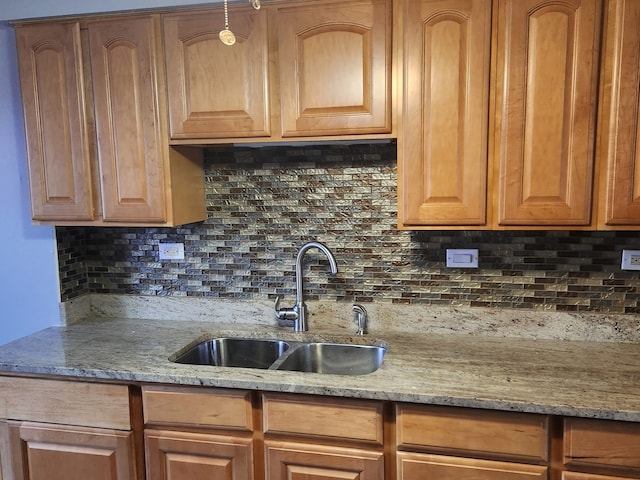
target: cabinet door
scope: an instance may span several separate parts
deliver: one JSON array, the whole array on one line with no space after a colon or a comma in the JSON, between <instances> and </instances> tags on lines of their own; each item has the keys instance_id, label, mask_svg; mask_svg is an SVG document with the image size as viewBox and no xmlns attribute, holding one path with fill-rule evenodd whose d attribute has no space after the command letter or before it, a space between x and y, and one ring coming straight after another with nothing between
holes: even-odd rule
<instances>
[{"instance_id":1,"label":"cabinet door","mask_svg":"<svg viewBox=\"0 0 640 480\"><path fill-rule=\"evenodd\" d=\"M270 115L268 99L268 62L267 15L265 10L233 8L230 18L230 27L236 36L237 42L232 46L227 46L220 41L218 34L225 27L223 9L213 9L201 12L166 15L163 20L170 121L170 134L172 139L253 137L268 136L270 132Z\"/></svg>"},{"instance_id":2,"label":"cabinet door","mask_svg":"<svg viewBox=\"0 0 640 480\"><path fill-rule=\"evenodd\" d=\"M640 63L640 2L633 0L611 0L608 4L604 59L602 77L601 119L599 137L599 154L603 171L601 187L599 227L640 225L640 71L638 67Z\"/></svg>"},{"instance_id":3,"label":"cabinet door","mask_svg":"<svg viewBox=\"0 0 640 480\"><path fill-rule=\"evenodd\" d=\"M282 132L282 137L383 133L391 131L391 9L388 0L374 0L366 2L346 2L334 5L314 5L277 9L277 20Z\"/></svg>"},{"instance_id":4,"label":"cabinet door","mask_svg":"<svg viewBox=\"0 0 640 480\"><path fill-rule=\"evenodd\" d=\"M69 23L22 26L16 28L16 35L23 104L33 220L93 220L94 214L90 153L85 110L83 71L79 23Z\"/></svg>"},{"instance_id":5,"label":"cabinet door","mask_svg":"<svg viewBox=\"0 0 640 480\"><path fill-rule=\"evenodd\" d=\"M497 46L495 158L498 166L498 224L508 226L589 226L591 222L595 125L601 10L601 0L499 0L498 5Z\"/></svg>"},{"instance_id":6,"label":"cabinet door","mask_svg":"<svg viewBox=\"0 0 640 480\"><path fill-rule=\"evenodd\" d=\"M133 17L88 24L98 143L98 150L102 184L103 217L105 221L162 222L166 220L165 163L168 147L164 131L165 96L158 93L158 85L164 85L158 61L159 50L158 41L159 20L155 17Z\"/></svg>"},{"instance_id":7,"label":"cabinet door","mask_svg":"<svg viewBox=\"0 0 640 480\"><path fill-rule=\"evenodd\" d=\"M547 476L547 468L542 466L464 458L412 453L399 452L397 460L397 480L422 480L426 479L433 480L545 480Z\"/></svg>"},{"instance_id":8,"label":"cabinet door","mask_svg":"<svg viewBox=\"0 0 640 480\"><path fill-rule=\"evenodd\" d=\"M406 226L420 226L483 226L486 222L488 110L490 50L491 0L408 0L403 2L404 93L402 137L399 161L400 224Z\"/></svg>"},{"instance_id":9,"label":"cabinet door","mask_svg":"<svg viewBox=\"0 0 640 480\"><path fill-rule=\"evenodd\" d=\"M124 431L20 422L9 422L9 439L12 468L15 479L34 480L135 480L139 478L136 469L134 446L131 432Z\"/></svg>"},{"instance_id":10,"label":"cabinet door","mask_svg":"<svg viewBox=\"0 0 640 480\"><path fill-rule=\"evenodd\" d=\"M253 480L253 459L250 438L239 438L208 434L149 430L145 432L145 438L147 466L147 480Z\"/></svg>"},{"instance_id":11,"label":"cabinet door","mask_svg":"<svg viewBox=\"0 0 640 480\"><path fill-rule=\"evenodd\" d=\"M384 480L384 463L383 454L377 451L353 448L333 447L311 444L301 444L290 442L265 441L266 455L266 480L304 480L312 478L316 480L343 480L347 479L368 480Z\"/></svg>"}]
</instances>

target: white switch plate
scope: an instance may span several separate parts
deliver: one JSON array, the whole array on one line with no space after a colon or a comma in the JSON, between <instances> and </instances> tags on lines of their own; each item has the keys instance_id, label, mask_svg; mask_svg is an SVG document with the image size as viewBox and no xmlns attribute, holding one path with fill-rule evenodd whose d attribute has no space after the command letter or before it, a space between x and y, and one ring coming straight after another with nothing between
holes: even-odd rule
<instances>
[{"instance_id":1,"label":"white switch plate","mask_svg":"<svg viewBox=\"0 0 640 480\"><path fill-rule=\"evenodd\" d=\"M446 266L450 268L478 268L478 249L446 249Z\"/></svg>"},{"instance_id":2,"label":"white switch plate","mask_svg":"<svg viewBox=\"0 0 640 480\"><path fill-rule=\"evenodd\" d=\"M621 270L640 270L640 250L622 250L622 255Z\"/></svg>"},{"instance_id":3,"label":"white switch plate","mask_svg":"<svg viewBox=\"0 0 640 480\"><path fill-rule=\"evenodd\" d=\"M159 260L184 260L184 243L159 243Z\"/></svg>"}]
</instances>

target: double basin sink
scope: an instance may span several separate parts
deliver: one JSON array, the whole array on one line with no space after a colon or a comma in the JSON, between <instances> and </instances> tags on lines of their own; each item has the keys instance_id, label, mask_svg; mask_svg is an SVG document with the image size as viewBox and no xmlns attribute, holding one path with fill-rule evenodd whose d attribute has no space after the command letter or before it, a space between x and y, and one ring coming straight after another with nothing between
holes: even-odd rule
<instances>
[{"instance_id":1,"label":"double basin sink","mask_svg":"<svg viewBox=\"0 0 640 480\"><path fill-rule=\"evenodd\" d=\"M365 345L350 343L337 343L318 341L294 341L274 339L220 337L203 341L188 349L183 353L174 356L169 359L176 363L195 365L207 365L223 367L237 367L343 375L363 375L374 372L381 367L386 351L386 344L380 342L376 345Z\"/></svg>"}]
</instances>

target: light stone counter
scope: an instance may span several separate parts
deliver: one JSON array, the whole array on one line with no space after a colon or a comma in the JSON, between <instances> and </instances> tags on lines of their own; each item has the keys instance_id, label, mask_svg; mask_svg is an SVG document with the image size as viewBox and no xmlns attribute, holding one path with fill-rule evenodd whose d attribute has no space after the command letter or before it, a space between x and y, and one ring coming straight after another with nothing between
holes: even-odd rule
<instances>
[{"instance_id":1,"label":"light stone counter","mask_svg":"<svg viewBox=\"0 0 640 480\"><path fill-rule=\"evenodd\" d=\"M415 329L378 329L364 338L352 337L348 309L343 323L340 313L337 322L312 323L309 334L295 334L288 328L248 322L221 323L217 317L212 321L195 320L111 318L102 316L114 313L113 309L89 315L93 319L62 327L53 327L0 347L0 372L55 375L129 382L155 382L184 385L195 385L328 395L578 416L640 422L640 343L636 342L637 323L631 318L626 326L610 320L612 331L624 330L623 339L596 342L563 338L568 334L565 326L558 338L530 338L498 335L496 324L486 332L477 332L478 328L446 334L444 325L427 330L427 324L414 320ZM185 365L172 363L167 358L197 339L227 335L290 339L316 337L321 339L372 342L379 338L389 344L382 369L364 376L342 376L268 370ZM314 312L322 312L322 306L315 305Z\"/></svg>"}]
</instances>

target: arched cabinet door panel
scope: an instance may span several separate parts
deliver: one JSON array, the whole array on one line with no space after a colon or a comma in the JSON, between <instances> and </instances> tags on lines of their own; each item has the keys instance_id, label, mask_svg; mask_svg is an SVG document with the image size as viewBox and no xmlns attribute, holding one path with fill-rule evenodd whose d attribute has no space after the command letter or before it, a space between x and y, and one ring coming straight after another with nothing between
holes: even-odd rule
<instances>
[{"instance_id":1,"label":"arched cabinet door panel","mask_svg":"<svg viewBox=\"0 0 640 480\"><path fill-rule=\"evenodd\" d=\"M281 105L281 125L283 137L378 133L391 132L391 3L386 0L372 0L368 2L345 2L334 5L327 4L278 8L277 13L279 90Z\"/></svg>"},{"instance_id":2,"label":"arched cabinet door panel","mask_svg":"<svg viewBox=\"0 0 640 480\"><path fill-rule=\"evenodd\" d=\"M403 134L399 163L400 224L406 226L485 226L487 221L487 155L491 19L491 1L479 0L470 1L411 0L403 2L404 93L403 110Z\"/></svg>"},{"instance_id":3,"label":"arched cabinet door panel","mask_svg":"<svg viewBox=\"0 0 640 480\"><path fill-rule=\"evenodd\" d=\"M596 111L601 9L602 3L598 0L543 1L539 0L500 0L498 4L497 45L495 161L497 168L497 224L503 226L589 226L592 222L592 214Z\"/></svg>"},{"instance_id":4,"label":"arched cabinet door panel","mask_svg":"<svg viewBox=\"0 0 640 480\"><path fill-rule=\"evenodd\" d=\"M236 43L230 47L219 40L219 32L224 25L224 9L210 9L205 12L170 14L163 17L165 55L166 57L171 139L198 138L263 137L270 135L269 81L268 72L269 57L267 31L267 9L239 8L233 8L231 28L236 37Z\"/></svg>"}]
</instances>

